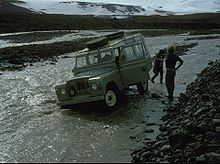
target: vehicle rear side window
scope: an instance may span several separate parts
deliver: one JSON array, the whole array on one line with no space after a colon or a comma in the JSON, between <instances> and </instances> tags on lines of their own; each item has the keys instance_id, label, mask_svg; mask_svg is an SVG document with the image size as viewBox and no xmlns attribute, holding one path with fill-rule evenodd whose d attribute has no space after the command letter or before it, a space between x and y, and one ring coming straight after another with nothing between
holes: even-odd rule
<instances>
[{"instance_id":1,"label":"vehicle rear side window","mask_svg":"<svg viewBox=\"0 0 220 164\"><path fill-rule=\"evenodd\" d=\"M148 50L145 44L143 42L142 44L143 51L145 55L145 56L150 57Z\"/></svg>"},{"instance_id":2,"label":"vehicle rear side window","mask_svg":"<svg viewBox=\"0 0 220 164\"><path fill-rule=\"evenodd\" d=\"M138 44L134 46L135 54L139 57L143 56L144 55L143 50L143 48L141 44Z\"/></svg>"},{"instance_id":3,"label":"vehicle rear side window","mask_svg":"<svg viewBox=\"0 0 220 164\"><path fill-rule=\"evenodd\" d=\"M123 54L125 55L125 59L128 60L133 60L137 58L132 47L128 47L124 48L124 53Z\"/></svg>"},{"instance_id":4,"label":"vehicle rear side window","mask_svg":"<svg viewBox=\"0 0 220 164\"><path fill-rule=\"evenodd\" d=\"M147 52L145 45L142 43L142 45L144 53Z\"/></svg>"}]
</instances>

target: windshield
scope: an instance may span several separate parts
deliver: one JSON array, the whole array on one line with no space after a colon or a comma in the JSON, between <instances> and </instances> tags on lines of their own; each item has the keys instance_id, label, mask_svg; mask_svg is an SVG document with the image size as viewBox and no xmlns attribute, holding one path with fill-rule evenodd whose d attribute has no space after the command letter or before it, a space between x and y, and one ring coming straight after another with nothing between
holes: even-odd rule
<instances>
[{"instance_id":1,"label":"windshield","mask_svg":"<svg viewBox=\"0 0 220 164\"><path fill-rule=\"evenodd\" d=\"M95 53L91 54L88 54L80 56L77 56L76 59L75 67L79 68L80 67L85 67L98 64L110 61L114 60L113 59L113 57L111 51L106 51L104 52Z\"/></svg>"}]
</instances>

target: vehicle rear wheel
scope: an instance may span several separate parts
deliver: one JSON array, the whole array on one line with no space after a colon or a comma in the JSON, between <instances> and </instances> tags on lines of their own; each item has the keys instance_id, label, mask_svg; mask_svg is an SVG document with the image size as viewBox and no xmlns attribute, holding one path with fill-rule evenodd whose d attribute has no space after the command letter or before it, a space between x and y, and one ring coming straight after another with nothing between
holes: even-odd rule
<instances>
[{"instance_id":1,"label":"vehicle rear wheel","mask_svg":"<svg viewBox=\"0 0 220 164\"><path fill-rule=\"evenodd\" d=\"M148 90L148 81L144 81L142 82L141 82L137 84L137 88L139 93L142 94L146 93Z\"/></svg>"},{"instance_id":2,"label":"vehicle rear wheel","mask_svg":"<svg viewBox=\"0 0 220 164\"><path fill-rule=\"evenodd\" d=\"M120 97L120 93L118 89L116 87L110 86L112 87L107 88L107 91L106 92L104 101L107 108L110 109L114 109L118 106Z\"/></svg>"}]
</instances>

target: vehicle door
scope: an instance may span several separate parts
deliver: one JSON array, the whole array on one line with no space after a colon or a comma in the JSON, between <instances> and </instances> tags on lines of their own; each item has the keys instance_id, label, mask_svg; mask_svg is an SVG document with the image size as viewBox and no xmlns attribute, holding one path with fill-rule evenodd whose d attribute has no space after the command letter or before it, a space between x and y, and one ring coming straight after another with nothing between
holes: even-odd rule
<instances>
[{"instance_id":1,"label":"vehicle door","mask_svg":"<svg viewBox=\"0 0 220 164\"><path fill-rule=\"evenodd\" d=\"M145 54L144 46L142 42L140 42L135 44L124 46L122 49L121 55L120 58L120 71L122 78L123 82L126 86L131 85L133 85L141 81L145 81L149 79L149 74L148 72L146 59Z\"/></svg>"}]
</instances>

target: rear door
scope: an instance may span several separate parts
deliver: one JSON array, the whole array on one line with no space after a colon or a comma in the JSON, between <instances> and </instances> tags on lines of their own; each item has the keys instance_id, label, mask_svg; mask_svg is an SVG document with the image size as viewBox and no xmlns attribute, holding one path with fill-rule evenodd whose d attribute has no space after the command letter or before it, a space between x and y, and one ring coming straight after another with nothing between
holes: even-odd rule
<instances>
[{"instance_id":1,"label":"rear door","mask_svg":"<svg viewBox=\"0 0 220 164\"><path fill-rule=\"evenodd\" d=\"M128 86L128 85L132 85L138 83L136 82L145 81L149 79L149 76L147 62L144 50L144 46L142 42L140 42L135 44L123 47L122 52L120 59L120 70L123 81L124 84Z\"/></svg>"}]
</instances>

